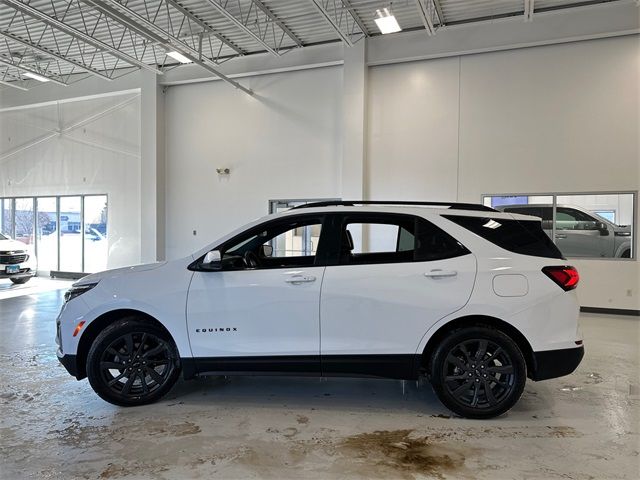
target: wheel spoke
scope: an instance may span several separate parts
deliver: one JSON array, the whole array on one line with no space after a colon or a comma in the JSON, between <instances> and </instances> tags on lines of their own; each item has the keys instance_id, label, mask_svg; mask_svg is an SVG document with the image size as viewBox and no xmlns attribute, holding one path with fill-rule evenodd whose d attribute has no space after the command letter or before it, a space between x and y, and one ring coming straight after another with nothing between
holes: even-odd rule
<instances>
[{"instance_id":1,"label":"wheel spoke","mask_svg":"<svg viewBox=\"0 0 640 480\"><path fill-rule=\"evenodd\" d=\"M460 344L459 348L460 350L466 358L467 362L471 363L471 356L466 347L464 344Z\"/></svg>"},{"instance_id":2,"label":"wheel spoke","mask_svg":"<svg viewBox=\"0 0 640 480\"><path fill-rule=\"evenodd\" d=\"M486 369L487 373L513 374L513 366L511 365L504 365L502 366L495 366L487 367Z\"/></svg>"},{"instance_id":3,"label":"wheel spoke","mask_svg":"<svg viewBox=\"0 0 640 480\"><path fill-rule=\"evenodd\" d=\"M127 371L120 373L118 376L109 381L107 385L110 387L111 387L117 383L118 383L120 379L121 379L125 376L126 372Z\"/></svg>"},{"instance_id":4,"label":"wheel spoke","mask_svg":"<svg viewBox=\"0 0 640 480\"><path fill-rule=\"evenodd\" d=\"M455 365L465 371L467 371L468 368L463 361L451 354L450 353L447 357L447 361L454 364Z\"/></svg>"},{"instance_id":5,"label":"wheel spoke","mask_svg":"<svg viewBox=\"0 0 640 480\"><path fill-rule=\"evenodd\" d=\"M105 351L116 357L121 358L129 358L129 356L128 354L124 354L118 351L111 347L110 347Z\"/></svg>"},{"instance_id":6,"label":"wheel spoke","mask_svg":"<svg viewBox=\"0 0 640 480\"><path fill-rule=\"evenodd\" d=\"M140 378L143 391L144 394L148 394L149 392L149 388L146 382L146 376L144 372L142 373L138 373L138 377Z\"/></svg>"},{"instance_id":7,"label":"wheel spoke","mask_svg":"<svg viewBox=\"0 0 640 480\"><path fill-rule=\"evenodd\" d=\"M490 381L496 383L496 384L505 388L509 387L508 386L508 384L499 380L497 377L493 376L488 376L488 381Z\"/></svg>"},{"instance_id":8,"label":"wheel spoke","mask_svg":"<svg viewBox=\"0 0 640 480\"><path fill-rule=\"evenodd\" d=\"M488 381L484 381L483 385L486 398L488 402L491 406L494 406L498 403L496 399L490 386Z\"/></svg>"},{"instance_id":9,"label":"wheel spoke","mask_svg":"<svg viewBox=\"0 0 640 480\"><path fill-rule=\"evenodd\" d=\"M141 338L140 343L135 353L136 358L137 357L140 356L144 347L146 339L147 339L147 333L143 333L142 337Z\"/></svg>"},{"instance_id":10,"label":"wheel spoke","mask_svg":"<svg viewBox=\"0 0 640 480\"><path fill-rule=\"evenodd\" d=\"M100 368L104 370L118 369L119 370L126 368L122 363L103 361L104 362L100 362Z\"/></svg>"},{"instance_id":11,"label":"wheel spoke","mask_svg":"<svg viewBox=\"0 0 640 480\"><path fill-rule=\"evenodd\" d=\"M127 395L130 391L133 384L136 376L135 374L131 374L128 378L122 390L122 394Z\"/></svg>"},{"instance_id":12,"label":"wheel spoke","mask_svg":"<svg viewBox=\"0 0 640 480\"><path fill-rule=\"evenodd\" d=\"M487 350L488 342L487 340L481 339L483 340L479 340L479 346L475 356L476 361L478 361L482 360L485 355Z\"/></svg>"},{"instance_id":13,"label":"wheel spoke","mask_svg":"<svg viewBox=\"0 0 640 480\"><path fill-rule=\"evenodd\" d=\"M445 376L445 381L452 381L461 380L465 380L469 378L467 374L459 374L461 375L457 375Z\"/></svg>"},{"instance_id":14,"label":"wheel spoke","mask_svg":"<svg viewBox=\"0 0 640 480\"><path fill-rule=\"evenodd\" d=\"M147 351L142 353L142 358L147 358L157 354L165 350L165 346L164 343L159 343L157 346Z\"/></svg>"},{"instance_id":15,"label":"wheel spoke","mask_svg":"<svg viewBox=\"0 0 640 480\"><path fill-rule=\"evenodd\" d=\"M476 407L478 402L479 392L479 384L476 382L474 382L473 387L474 392L473 395L472 399L471 404L472 407Z\"/></svg>"},{"instance_id":16,"label":"wheel spoke","mask_svg":"<svg viewBox=\"0 0 640 480\"><path fill-rule=\"evenodd\" d=\"M461 396L469 390L469 386L471 382L471 381L467 380L459 387L455 390L451 392L452 395L457 398L461 397Z\"/></svg>"},{"instance_id":17,"label":"wheel spoke","mask_svg":"<svg viewBox=\"0 0 640 480\"><path fill-rule=\"evenodd\" d=\"M133 334L129 334L124 337L127 349L127 354L131 357L133 357L134 353L134 349Z\"/></svg>"},{"instance_id":18,"label":"wheel spoke","mask_svg":"<svg viewBox=\"0 0 640 480\"><path fill-rule=\"evenodd\" d=\"M146 371L158 385L160 385L165 381L164 377L159 374L155 369L151 368L146 368Z\"/></svg>"}]
</instances>

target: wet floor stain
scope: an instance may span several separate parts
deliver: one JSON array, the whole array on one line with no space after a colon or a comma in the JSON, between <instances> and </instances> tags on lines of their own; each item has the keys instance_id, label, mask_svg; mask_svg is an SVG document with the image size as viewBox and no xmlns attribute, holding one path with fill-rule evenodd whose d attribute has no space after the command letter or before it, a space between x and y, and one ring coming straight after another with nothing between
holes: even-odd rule
<instances>
[{"instance_id":1,"label":"wet floor stain","mask_svg":"<svg viewBox=\"0 0 640 480\"><path fill-rule=\"evenodd\" d=\"M449 446L443 443L435 442L424 436L412 437L413 430L405 429L406 430L376 431L369 433L364 433L348 437L343 441L341 446L363 460L363 468L379 472L380 467L391 469L397 474L401 474L406 478L413 478L417 474L440 478L450 475L464 466L465 458L462 448Z\"/></svg>"}]
</instances>

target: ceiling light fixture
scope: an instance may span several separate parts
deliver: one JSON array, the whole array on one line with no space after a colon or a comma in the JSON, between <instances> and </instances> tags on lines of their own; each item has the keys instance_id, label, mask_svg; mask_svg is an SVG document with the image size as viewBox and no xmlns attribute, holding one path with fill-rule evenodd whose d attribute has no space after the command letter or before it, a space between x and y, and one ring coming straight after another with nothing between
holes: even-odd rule
<instances>
[{"instance_id":1,"label":"ceiling light fixture","mask_svg":"<svg viewBox=\"0 0 640 480\"><path fill-rule=\"evenodd\" d=\"M192 63L192 60L191 60L184 55L179 52L175 51L165 53L169 56L181 63L184 64Z\"/></svg>"},{"instance_id":2,"label":"ceiling light fixture","mask_svg":"<svg viewBox=\"0 0 640 480\"><path fill-rule=\"evenodd\" d=\"M376 10L374 20L381 33L384 34L396 33L402 30L397 21L391 10L391 7L387 7Z\"/></svg>"},{"instance_id":3,"label":"ceiling light fixture","mask_svg":"<svg viewBox=\"0 0 640 480\"><path fill-rule=\"evenodd\" d=\"M49 79L45 77L34 73L28 72L27 72L23 74L25 77L28 77L36 80L42 82L46 82L50 81Z\"/></svg>"}]
</instances>

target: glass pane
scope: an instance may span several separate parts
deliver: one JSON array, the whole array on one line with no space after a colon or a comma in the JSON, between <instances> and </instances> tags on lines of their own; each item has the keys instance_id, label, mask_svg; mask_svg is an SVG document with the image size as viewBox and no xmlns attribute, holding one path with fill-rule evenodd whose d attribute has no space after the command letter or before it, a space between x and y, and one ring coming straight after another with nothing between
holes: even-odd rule
<instances>
[{"instance_id":1,"label":"glass pane","mask_svg":"<svg viewBox=\"0 0 640 480\"><path fill-rule=\"evenodd\" d=\"M86 196L84 200L84 222L85 226L84 241L85 242L84 251L85 258L84 267L85 272L92 273L105 270L107 267L108 247L107 236L107 197L103 195L98 196Z\"/></svg>"},{"instance_id":2,"label":"glass pane","mask_svg":"<svg viewBox=\"0 0 640 480\"><path fill-rule=\"evenodd\" d=\"M56 221L57 217L56 212L56 197L49 197L47 198L37 198L37 226L36 224L37 245L38 269L47 271L58 270L57 248L58 242Z\"/></svg>"},{"instance_id":3,"label":"glass pane","mask_svg":"<svg viewBox=\"0 0 640 480\"><path fill-rule=\"evenodd\" d=\"M34 245L34 223L33 198L17 198L15 201L15 239L27 245Z\"/></svg>"},{"instance_id":4,"label":"glass pane","mask_svg":"<svg viewBox=\"0 0 640 480\"><path fill-rule=\"evenodd\" d=\"M78 195L73 197L60 197L60 270L68 272L82 272L82 247L81 222L80 209L81 211L81 199Z\"/></svg>"},{"instance_id":5,"label":"glass pane","mask_svg":"<svg viewBox=\"0 0 640 480\"><path fill-rule=\"evenodd\" d=\"M266 243L273 247L272 257L305 256L311 256L315 255L319 241L321 226L320 224L313 224L299 227L292 229L277 236Z\"/></svg>"},{"instance_id":6,"label":"glass pane","mask_svg":"<svg viewBox=\"0 0 640 480\"><path fill-rule=\"evenodd\" d=\"M627 258L633 258L633 242L634 194L588 194L586 195L561 195L557 196L556 233L556 244L563 254L568 257Z\"/></svg>"},{"instance_id":7,"label":"glass pane","mask_svg":"<svg viewBox=\"0 0 640 480\"><path fill-rule=\"evenodd\" d=\"M552 234L553 202L553 196L549 195L524 195L520 196L490 196L484 198L484 204L501 211L538 217L542 219L542 226L546 234L551 238Z\"/></svg>"},{"instance_id":8,"label":"glass pane","mask_svg":"<svg viewBox=\"0 0 640 480\"><path fill-rule=\"evenodd\" d=\"M4 199L2 207L2 233L10 237L14 237L13 220L13 199Z\"/></svg>"}]
</instances>

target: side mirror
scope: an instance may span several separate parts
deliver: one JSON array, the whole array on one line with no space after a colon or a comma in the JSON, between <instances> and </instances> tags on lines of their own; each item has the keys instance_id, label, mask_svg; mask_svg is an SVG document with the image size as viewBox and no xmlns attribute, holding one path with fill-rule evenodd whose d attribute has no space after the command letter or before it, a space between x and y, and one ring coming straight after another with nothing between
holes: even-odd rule
<instances>
[{"instance_id":1,"label":"side mirror","mask_svg":"<svg viewBox=\"0 0 640 480\"><path fill-rule=\"evenodd\" d=\"M265 257L271 257L273 253L273 246L264 244L260 248L260 256Z\"/></svg>"},{"instance_id":2,"label":"side mirror","mask_svg":"<svg viewBox=\"0 0 640 480\"><path fill-rule=\"evenodd\" d=\"M220 270L222 267L221 252L217 250L212 250L207 253L204 258L202 263L202 267L207 270Z\"/></svg>"},{"instance_id":3,"label":"side mirror","mask_svg":"<svg viewBox=\"0 0 640 480\"><path fill-rule=\"evenodd\" d=\"M601 236L608 236L609 234L609 230L607 226L604 222L596 222L596 229L599 230Z\"/></svg>"}]
</instances>

